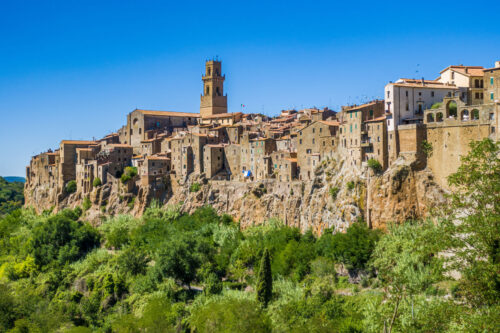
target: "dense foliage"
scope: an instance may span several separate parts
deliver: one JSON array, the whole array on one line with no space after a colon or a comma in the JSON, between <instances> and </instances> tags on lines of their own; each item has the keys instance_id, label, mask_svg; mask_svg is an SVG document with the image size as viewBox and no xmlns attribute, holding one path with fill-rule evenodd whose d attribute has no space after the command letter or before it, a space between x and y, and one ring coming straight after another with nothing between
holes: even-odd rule
<instances>
[{"instance_id":1,"label":"dense foliage","mask_svg":"<svg viewBox=\"0 0 500 333\"><path fill-rule=\"evenodd\" d=\"M7 214L17 209L22 207L24 203L24 197L23 193L24 187L24 183L20 182L7 182L4 178L0 177L0 218L3 214Z\"/></svg>"},{"instance_id":2,"label":"dense foliage","mask_svg":"<svg viewBox=\"0 0 500 333\"><path fill-rule=\"evenodd\" d=\"M310 231L302 233L273 219L264 224L243 230L227 215L220 216L210 207L202 207L190 215L180 213L177 207L162 208L154 202L141 218L117 216L104 220L97 229L80 220L82 209L64 210L58 213L37 215L30 210L18 210L0 219L0 332L351 332L496 332L500 326L498 246L500 233L498 229L499 179L498 144L484 141L475 144L459 170L449 179L456 192L451 198L450 212L437 221L414 221L392 226L384 233L367 229L362 221L355 223L342 233L327 228L319 238Z\"/></svg>"}]
</instances>

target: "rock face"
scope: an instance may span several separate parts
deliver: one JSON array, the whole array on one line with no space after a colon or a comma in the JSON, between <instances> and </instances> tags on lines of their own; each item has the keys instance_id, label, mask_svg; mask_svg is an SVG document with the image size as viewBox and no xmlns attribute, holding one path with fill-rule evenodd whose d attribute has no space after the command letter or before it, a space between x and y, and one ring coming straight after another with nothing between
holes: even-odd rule
<instances>
[{"instance_id":1,"label":"rock face","mask_svg":"<svg viewBox=\"0 0 500 333\"><path fill-rule=\"evenodd\" d=\"M136 178L136 186L125 186L118 180L114 180L93 190L85 201L91 204L85 211L84 218L98 225L105 216L126 213L139 217L152 201L156 200L163 205L179 205L182 211L190 213L203 205L212 205L220 214L226 213L234 217L243 228L263 223L272 218L278 218L288 225L297 227L304 231L311 229L319 235L327 228L332 228L336 231L344 231L349 225L358 220L363 219L372 227L383 228L391 221L400 222L410 218L424 217L432 207L444 201L443 192L436 184L430 171L421 168L413 158L400 157L384 174L378 176L369 170L360 171L348 165L340 158L324 161L317 167L312 181L280 182L274 179L256 182L214 181L207 181L203 175L193 175L181 183L173 177L158 187L142 187ZM57 198L45 189L37 187L33 194L29 194L26 201L28 206L35 206L39 211L54 206L56 211L66 207L73 208L84 204L84 198L78 192L62 198ZM191 184L198 183L200 189L195 192L190 192Z\"/></svg>"}]
</instances>

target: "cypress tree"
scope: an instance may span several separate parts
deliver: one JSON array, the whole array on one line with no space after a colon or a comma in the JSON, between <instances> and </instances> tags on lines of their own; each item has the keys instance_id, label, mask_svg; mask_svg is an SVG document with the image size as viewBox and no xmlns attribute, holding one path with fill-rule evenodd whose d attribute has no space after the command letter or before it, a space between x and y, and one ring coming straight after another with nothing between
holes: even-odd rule
<instances>
[{"instance_id":1,"label":"cypress tree","mask_svg":"<svg viewBox=\"0 0 500 333\"><path fill-rule=\"evenodd\" d=\"M266 308L272 297L272 273L271 268L270 257L268 249L266 248L262 257L261 261L260 268L257 279L257 284L256 288L257 292L257 300Z\"/></svg>"}]
</instances>

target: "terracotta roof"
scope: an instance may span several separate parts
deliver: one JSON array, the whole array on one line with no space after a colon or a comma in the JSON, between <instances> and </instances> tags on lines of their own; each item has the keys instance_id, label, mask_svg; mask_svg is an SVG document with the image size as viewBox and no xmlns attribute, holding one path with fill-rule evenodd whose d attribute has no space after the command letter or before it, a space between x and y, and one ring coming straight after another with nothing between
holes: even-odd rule
<instances>
[{"instance_id":1,"label":"terracotta roof","mask_svg":"<svg viewBox=\"0 0 500 333\"><path fill-rule=\"evenodd\" d=\"M170 160L170 158L162 156L147 156L146 159L151 160Z\"/></svg>"},{"instance_id":2,"label":"terracotta roof","mask_svg":"<svg viewBox=\"0 0 500 333\"><path fill-rule=\"evenodd\" d=\"M483 73L484 67L480 66L469 66L457 65L453 65L447 67L440 72L441 73L445 72L446 70L451 69L465 75L470 76L483 76Z\"/></svg>"},{"instance_id":3,"label":"terracotta roof","mask_svg":"<svg viewBox=\"0 0 500 333\"><path fill-rule=\"evenodd\" d=\"M140 159L144 157L141 155L136 155L131 158L133 159Z\"/></svg>"},{"instance_id":4,"label":"terracotta roof","mask_svg":"<svg viewBox=\"0 0 500 333\"><path fill-rule=\"evenodd\" d=\"M365 123L368 122L376 122L385 120L387 118L384 116L383 116L373 119L365 121Z\"/></svg>"},{"instance_id":5,"label":"terracotta roof","mask_svg":"<svg viewBox=\"0 0 500 333\"><path fill-rule=\"evenodd\" d=\"M378 103L384 103L384 101L382 100L373 100L375 101L371 101L364 104L358 105L346 106L342 108L342 111L351 111L356 110L370 106L376 105ZM406 79L401 79L404 80Z\"/></svg>"},{"instance_id":6,"label":"terracotta roof","mask_svg":"<svg viewBox=\"0 0 500 333\"><path fill-rule=\"evenodd\" d=\"M297 158L284 158L287 160L291 162L297 162Z\"/></svg>"},{"instance_id":7,"label":"terracotta roof","mask_svg":"<svg viewBox=\"0 0 500 333\"><path fill-rule=\"evenodd\" d=\"M200 117L200 114L198 113L177 112L175 111L161 111L149 110L137 109L133 111L138 111L146 115L160 116L179 117L192 117L196 118Z\"/></svg>"},{"instance_id":8,"label":"terracotta roof","mask_svg":"<svg viewBox=\"0 0 500 333\"><path fill-rule=\"evenodd\" d=\"M109 144L108 146L112 147L121 148L132 148L132 146L127 144Z\"/></svg>"},{"instance_id":9,"label":"terracotta roof","mask_svg":"<svg viewBox=\"0 0 500 333\"><path fill-rule=\"evenodd\" d=\"M61 144L68 144L85 145L89 145L97 143L94 141L76 140L63 140L62 139Z\"/></svg>"},{"instance_id":10,"label":"terracotta roof","mask_svg":"<svg viewBox=\"0 0 500 333\"><path fill-rule=\"evenodd\" d=\"M152 142L160 140L160 138L153 138L151 139L141 140L141 143L146 142L144 143Z\"/></svg>"},{"instance_id":11,"label":"terracotta roof","mask_svg":"<svg viewBox=\"0 0 500 333\"><path fill-rule=\"evenodd\" d=\"M201 117L204 119L212 119L225 118L229 118L238 115L242 115L242 113L241 112L237 112L235 113L231 113L219 114L207 116Z\"/></svg>"},{"instance_id":12,"label":"terracotta roof","mask_svg":"<svg viewBox=\"0 0 500 333\"><path fill-rule=\"evenodd\" d=\"M340 126L340 123L336 121L320 121L320 122L329 126Z\"/></svg>"},{"instance_id":13,"label":"terracotta roof","mask_svg":"<svg viewBox=\"0 0 500 333\"><path fill-rule=\"evenodd\" d=\"M445 84L438 82L434 82L430 83L425 83L424 85L421 83L393 83L391 84L395 86L406 87L414 87L423 88L444 89L458 89L456 85L449 84Z\"/></svg>"}]
</instances>

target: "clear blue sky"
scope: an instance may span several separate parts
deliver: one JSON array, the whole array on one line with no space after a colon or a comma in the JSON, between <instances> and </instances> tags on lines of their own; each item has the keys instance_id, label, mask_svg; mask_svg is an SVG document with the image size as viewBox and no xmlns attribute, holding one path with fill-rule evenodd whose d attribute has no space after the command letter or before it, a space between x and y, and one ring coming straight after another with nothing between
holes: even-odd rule
<instances>
[{"instance_id":1,"label":"clear blue sky","mask_svg":"<svg viewBox=\"0 0 500 333\"><path fill-rule=\"evenodd\" d=\"M467 2L463 1L341 1L172 1L44 1L0 0L0 176L23 176L31 155L56 147L61 139L97 139L125 124L127 113L136 108L198 112L204 60L217 55L222 59L230 112L239 111L241 103L247 105L246 112L261 112L272 115L284 108L294 107L327 106L337 109L342 105L382 96L385 83L402 77L435 78L440 70L451 64L492 66L495 60L500 60L500 1Z\"/></svg>"}]
</instances>

